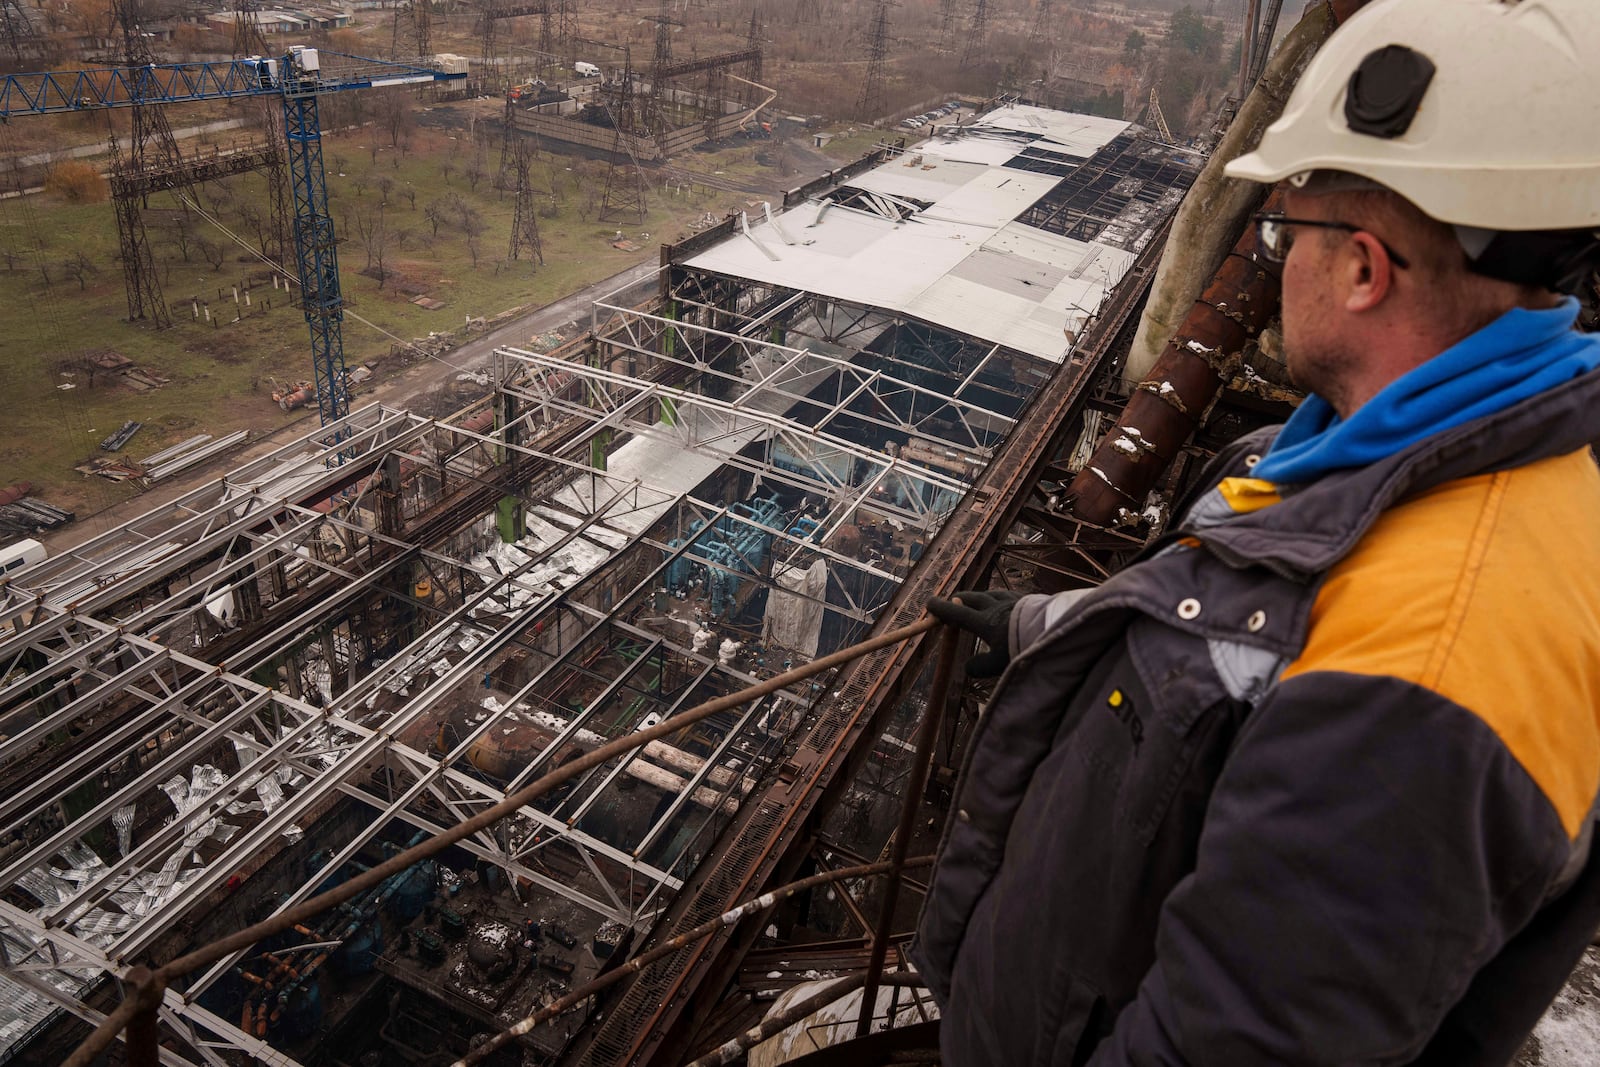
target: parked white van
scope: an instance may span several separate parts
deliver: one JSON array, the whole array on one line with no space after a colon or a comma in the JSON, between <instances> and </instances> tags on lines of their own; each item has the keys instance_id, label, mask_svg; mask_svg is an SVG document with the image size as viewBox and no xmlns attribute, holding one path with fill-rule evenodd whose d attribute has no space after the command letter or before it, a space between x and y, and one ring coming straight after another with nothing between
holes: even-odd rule
<instances>
[{"instance_id":1,"label":"parked white van","mask_svg":"<svg viewBox=\"0 0 1600 1067\"><path fill-rule=\"evenodd\" d=\"M600 68L596 65L592 63L584 61L578 61L574 63L574 70L577 75L584 78L600 76Z\"/></svg>"},{"instance_id":2,"label":"parked white van","mask_svg":"<svg viewBox=\"0 0 1600 1067\"><path fill-rule=\"evenodd\" d=\"M44 561L48 554L46 549L38 540L24 539L0 549L0 579L33 564Z\"/></svg>"}]
</instances>

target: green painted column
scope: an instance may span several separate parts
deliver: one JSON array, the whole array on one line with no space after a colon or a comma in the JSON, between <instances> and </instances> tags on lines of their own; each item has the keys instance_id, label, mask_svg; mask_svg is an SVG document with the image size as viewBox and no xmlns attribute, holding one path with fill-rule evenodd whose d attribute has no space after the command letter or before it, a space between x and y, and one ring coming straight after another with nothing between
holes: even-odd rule
<instances>
[{"instance_id":1,"label":"green painted column","mask_svg":"<svg viewBox=\"0 0 1600 1067\"><path fill-rule=\"evenodd\" d=\"M607 468L607 456L612 437L612 432L608 429L599 432L592 438L590 443L591 467L596 470L604 472Z\"/></svg>"},{"instance_id":2,"label":"green painted column","mask_svg":"<svg viewBox=\"0 0 1600 1067\"><path fill-rule=\"evenodd\" d=\"M496 511L496 523L499 534L504 543L513 543L521 539L525 531L525 516L518 497L508 494L498 501Z\"/></svg>"}]
</instances>

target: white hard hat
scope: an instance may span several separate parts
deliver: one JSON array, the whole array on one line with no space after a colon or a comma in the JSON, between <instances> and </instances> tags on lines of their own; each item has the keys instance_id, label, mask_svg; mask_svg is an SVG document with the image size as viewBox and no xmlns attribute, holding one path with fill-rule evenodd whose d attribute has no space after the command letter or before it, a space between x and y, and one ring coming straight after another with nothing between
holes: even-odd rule
<instances>
[{"instance_id":1,"label":"white hard hat","mask_svg":"<svg viewBox=\"0 0 1600 1067\"><path fill-rule=\"evenodd\" d=\"M1268 183L1318 170L1351 173L1390 188L1439 221L1490 231L1570 230L1600 226L1600 0L1374 0L1335 32L1307 67L1280 118L1264 132L1258 149L1227 164L1228 176Z\"/></svg>"}]
</instances>

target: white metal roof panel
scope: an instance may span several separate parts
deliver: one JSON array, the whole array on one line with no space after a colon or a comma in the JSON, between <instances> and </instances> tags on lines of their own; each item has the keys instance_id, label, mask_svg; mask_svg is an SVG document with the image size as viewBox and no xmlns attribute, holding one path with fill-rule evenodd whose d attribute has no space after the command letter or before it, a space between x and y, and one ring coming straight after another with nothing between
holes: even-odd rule
<instances>
[{"instance_id":1,"label":"white metal roof panel","mask_svg":"<svg viewBox=\"0 0 1600 1067\"><path fill-rule=\"evenodd\" d=\"M1016 295L967 278L949 276L940 279L903 308L906 313L963 334L973 335L1057 363L1062 361L1068 343L1059 326L1051 337L1048 322L1036 323L1030 319L1038 303L1035 299Z\"/></svg>"},{"instance_id":2,"label":"white metal roof panel","mask_svg":"<svg viewBox=\"0 0 1600 1067\"><path fill-rule=\"evenodd\" d=\"M992 232L1007 224L1056 185L1061 179L1055 176L1001 168L991 168L942 199L920 217L956 221L967 227L982 227Z\"/></svg>"},{"instance_id":3,"label":"white metal roof panel","mask_svg":"<svg viewBox=\"0 0 1600 1067\"><path fill-rule=\"evenodd\" d=\"M1003 131L985 131L969 126L958 136L939 136L918 147L918 151L936 154L953 163L970 163L988 167L1003 165L1018 154L1029 142Z\"/></svg>"},{"instance_id":4,"label":"white metal roof panel","mask_svg":"<svg viewBox=\"0 0 1600 1067\"><path fill-rule=\"evenodd\" d=\"M1012 105L995 109L981 117L974 125L1008 131L1050 142L1055 150L1087 159L1131 125L1121 120L1058 111L1026 105Z\"/></svg>"},{"instance_id":5,"label":"white metal roof panel","mask_svg":"<svg viewBox=\"0 0 1600 1067\"><path fill-rule=\"evenodd\" d=\"M999 109L955 137L942 137L856 177L844 187L932 203L901 223L860 209L810 204L784 214L779 223L793 246L763 220L750 222L750 238L737 234L690 259L686 265L896 311L1058 363L1110 286L1120 279L1134 258L1129 252L1053 234L1016 222L1015 218L1061 181L1059 176L1010 168L1002 165L1030 146L1085 159L1129 126L1119 121L1020 106Z\"/></svg>"},{"instance_id":6,"label":"white metal roof panel","mask_svg":"<svg viewBox=\"0 0 1600 1067\"><path fill-rule=\"evenodd\" d=\"M1098 246L1020 223L1012 222L999 230L983 245L986 249L1003 252L1041 263L1055 264L1067 269L1075 269L1085 257L1093 255Z\"/></svg>"},{"instance_id":7,"label":"white metal roof panel","mask_svg":"<svg viewBox=\"0 0 1600 1067\"><path fill-rule=\"evenodd\" d=\"M978 178L990 169L988 165L969 162L951 161L929 152L908 152L893 163L876 168L850 181L849 186L935 203L956 189Z\"/></svg>"},{"instance_id":8,"label":"white metal roof panel","mask_svg":"<svg viewBox=\"0 0 1600 1067\"><path fill-rule=\"evenodd\" d=\"M986 285L999 291L1035 302L1054 289L1066 274L1064 267L985 247L976 250L951 270L951 276Z\"/></svg>"}]
</instances>

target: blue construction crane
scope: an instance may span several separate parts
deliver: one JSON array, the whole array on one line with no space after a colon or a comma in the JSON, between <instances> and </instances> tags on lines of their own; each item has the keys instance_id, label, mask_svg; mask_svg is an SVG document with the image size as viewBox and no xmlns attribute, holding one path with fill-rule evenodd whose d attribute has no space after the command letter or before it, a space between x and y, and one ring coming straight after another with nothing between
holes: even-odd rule
<instances>
[{"instance_id":1,"label":"blue construction crane","mask_svg":"<svg viewBox=\"0 0 1600 1067\"><path fill-rule=\"evenodd\" d=\"M295 208L293 230L303 309L310 331L321 424L327 426L350 412L341 333L343 311L333 222L329 213L318 111L318 95L331 92L463 79L466 73L445 73L426 68L295 46L281 59L255 57L216 62L168 64L8 75L0 86L0 121L24 114L49 114L268 95L281 95Z\"/></svg>"}]
</instances>

